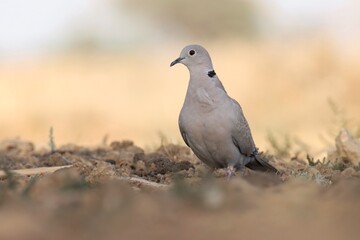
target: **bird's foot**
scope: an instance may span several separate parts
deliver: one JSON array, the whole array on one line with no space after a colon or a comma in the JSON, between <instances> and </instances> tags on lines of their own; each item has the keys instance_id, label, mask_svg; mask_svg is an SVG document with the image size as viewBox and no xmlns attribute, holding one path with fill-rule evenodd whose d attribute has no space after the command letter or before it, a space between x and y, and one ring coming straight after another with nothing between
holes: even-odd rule
<instances>
[{"instance_id":1,"label":"bird's foot","mask_svg":"<svg viewBox=\"0 0 360 240\"><path fill-rule=\"evenodd\" d=\"M232 166L228 166L226 172L227 170L227 174L228 182L234 174L235 172L235 168Z\"/></svg>"}]
</instances>

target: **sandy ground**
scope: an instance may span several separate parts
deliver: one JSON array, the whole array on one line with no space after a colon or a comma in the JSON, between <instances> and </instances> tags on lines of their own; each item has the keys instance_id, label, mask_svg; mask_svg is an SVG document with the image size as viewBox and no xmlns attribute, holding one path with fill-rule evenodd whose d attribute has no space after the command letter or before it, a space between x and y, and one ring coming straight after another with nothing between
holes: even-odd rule
<instances>
[{"instance_id":1,"label":"sandy ground","mask_svg":"<svg viewBox=\"0 0 360 240\"><path fill-rule=\"evenodd\" d=\"M322 164L310 167L306 159L293 158L289 159L269 158L270 162L280 170L280 175L269 175L248 170L228 180L225 171L220 169L213 172L197 160L188 148L171 144L161 146L153 152L145 153L143 149L129 141L115 142L93 148L88 148L72 145L65 145L52 152L45 150L34 150L34 145L30 142L14 140L0 142L0 163L2 169L12 169L72 165L72 167L59 170L51 174L41 174L29 176L18 176L8 171L0 183L0 239L168 239L358 239L358 223L360 219L359 166Z\"/></svg>"}]
</instances>

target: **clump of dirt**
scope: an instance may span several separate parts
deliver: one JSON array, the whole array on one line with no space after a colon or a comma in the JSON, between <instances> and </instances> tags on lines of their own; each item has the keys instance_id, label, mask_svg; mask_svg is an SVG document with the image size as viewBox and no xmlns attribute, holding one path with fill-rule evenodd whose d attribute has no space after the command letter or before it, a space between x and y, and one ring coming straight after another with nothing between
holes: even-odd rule
<instances>
[{"instance_id":1,"label":"clump of dirt","mask_svg":"<svg viewBox=\"0 0 360 240\"><path fill-rule=\"evenodd\" d=\"M189 161L179 161L177 162L171 159L160 153L156 152L155 153L145 154L136 154L133 162L134 164L134 174L143 177L159 182L156 176L160 175L171 174L176 173L184 170L185 171L195 168Z\"/></svg>"},{"instance_id":2,"label":"clump of dirt","mask_svg":"<svg viewBox=\"0 0 360 240\"><path fill-rule=\"evenodd\" d=\"M19 140L3 141L0 145L0 168L10 170L28 168L72 165L78 169L81 175L85 176L88 181L92 183L96 182L97 177L102 180L104 177L125 176L136 176L159 183L170 183L175 173L185 177L193 176L195 166L200 164L187 148L171 144L167 146L162 146L152 152L148 153L130 141L114 141L108 146L104 146L93 148L87 148L70 144L60 147L53 152L39 151L35 151L34 147L31 143Z\"/></svg>"}]
</instances>

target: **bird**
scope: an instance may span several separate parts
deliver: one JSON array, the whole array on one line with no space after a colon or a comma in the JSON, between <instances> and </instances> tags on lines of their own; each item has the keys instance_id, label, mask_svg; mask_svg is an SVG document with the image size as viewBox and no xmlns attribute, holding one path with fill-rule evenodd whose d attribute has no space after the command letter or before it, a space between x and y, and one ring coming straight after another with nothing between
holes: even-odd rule
<instances>
[{"instance_id":1,"label":"bird","mask_svg":"<svg viewBox=\"0 0 360 240\"><path fill-rule=\"evenodd\" d=\"M278 170L265 160L263 156L258 150L254 142L250 128L239 103L228 95L222 83L214 70L210 55L206 49L200 45L188 45L183 48L178 58L171 62L170 67L180 63L184 65L188 68L190 74L190 78L184 102L179 115L178 123L181 135L185 143L201 161L213 169L225 168L229 179L237 170L244 171L246 167L256 171L268 172L277 174Z\"/></svg>"}]
</instances>

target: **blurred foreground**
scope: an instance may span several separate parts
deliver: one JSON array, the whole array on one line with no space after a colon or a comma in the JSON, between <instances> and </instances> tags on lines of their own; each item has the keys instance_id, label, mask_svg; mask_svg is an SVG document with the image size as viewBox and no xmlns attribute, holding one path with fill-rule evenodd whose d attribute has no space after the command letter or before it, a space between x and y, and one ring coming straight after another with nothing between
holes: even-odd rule
<instances>
[{"instance_id":1,"label":"blurred foreground","mask_svg":"<svg viewBox=\"0 0 360 240\"><path fill-rule=\"evenodd\" d=\"M283 173L278 176L258 173L247 170L227 181L225 170L217 170L213 173L195 158L188 148L171 144L162 146L149 154L129 141L117 142L90 149L73 145L65 145L52 152L46 151L34 151L33 143L14 140L0 143L0 160L1 168L8 169L0 182L0 239L7 239L139 239L241 239L359 239L358 224L360 219L359 192L360 166L348 163L346 158L339 158L337 162L332 163L324 161L316 162L311 159L293 159L270 158L271 162ZM72 168L62 169L48 175L40 174L30 176L13 174L9 169L61 166L71 164Z\"/></svg>"}]
</instances>

